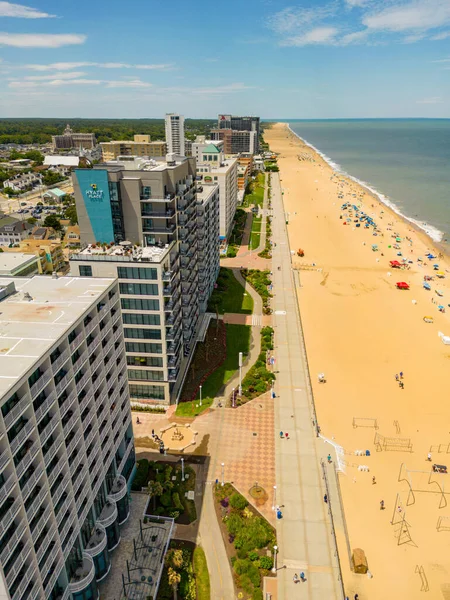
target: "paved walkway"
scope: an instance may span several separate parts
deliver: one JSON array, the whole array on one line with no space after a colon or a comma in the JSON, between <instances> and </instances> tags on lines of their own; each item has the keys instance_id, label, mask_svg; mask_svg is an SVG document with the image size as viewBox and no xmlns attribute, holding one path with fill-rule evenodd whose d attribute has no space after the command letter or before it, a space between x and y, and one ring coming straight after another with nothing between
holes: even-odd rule
<instances>
[{"instance_id":1,"label":"paved walkway","mask_svg":"<svg viewBox=\"0 0 450 600\"><path fill-rule=\"evenodd\" d=\"M279 550L278 567L283 567L278 572L278 600L292 600L298 598L305 600L330 600L342 598L333 542L330 533L331 527L323 498L324 492L317 439L312 424L311 396L309 392L307 367L305 359L296 295L279 178L277 174L272 177L272 199L274 216L272 223L274 247L273 262L275 296L272 302L275 337L275 353L278 371L276 383L275 418L277 495L277 504L283 507L283 519L277 521L277 534ZM293 575L302 571L306 574L306 583L293 584ZM280 440L279 431L288 432L290 439Z\"/></svg>"}]
</instances>

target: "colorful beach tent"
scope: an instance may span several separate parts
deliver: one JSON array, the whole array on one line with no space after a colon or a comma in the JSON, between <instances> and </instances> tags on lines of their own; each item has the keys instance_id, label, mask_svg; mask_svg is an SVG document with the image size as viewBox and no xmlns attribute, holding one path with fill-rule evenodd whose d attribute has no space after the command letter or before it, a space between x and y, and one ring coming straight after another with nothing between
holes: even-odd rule
<instances>
[{"instance_id":1,"label":"colorful beach tent","mask_svg":"<svg viewBox=\"0 0 450 600\"><path fill-rule=\"evenodd\" d=\"M399 261L395 260L391 260L390 262L390 266L394 268L399 268L401 267L401 263Z\"/></svg>"},{"instance_id":2,"label":"colorful beach tent","mask_svg":"<svg viewBox=\"0 0 450 600\"><path fill-rule=\"evenodd\" d=\"M396 283L397 289L408 290L409 290L409 284L405 282L398 282Z\"/></svg>"}]
</instances>

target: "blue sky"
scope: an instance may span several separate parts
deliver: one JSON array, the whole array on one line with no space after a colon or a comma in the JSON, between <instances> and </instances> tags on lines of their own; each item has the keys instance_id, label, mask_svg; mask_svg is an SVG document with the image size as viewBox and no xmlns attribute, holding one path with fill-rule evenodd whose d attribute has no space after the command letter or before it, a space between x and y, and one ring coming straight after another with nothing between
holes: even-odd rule
<instances>
[{"instance_id":1,"label":"blue sky","mask_svg":"<svg viewBox=\"0 0 450 600\"><path fill-rule=\"evenodd\" d=\"M216 117L217 113L258 114L265 118L450 117L450 0L340 0L299 2L279 0L229 0L225 3L205 1L119 0L31 0L23 5L0 1L0 72L2 79L0 98L0 117L162 117L165 112L179 111L189 117Z\"/></svg>"}]
</instances>

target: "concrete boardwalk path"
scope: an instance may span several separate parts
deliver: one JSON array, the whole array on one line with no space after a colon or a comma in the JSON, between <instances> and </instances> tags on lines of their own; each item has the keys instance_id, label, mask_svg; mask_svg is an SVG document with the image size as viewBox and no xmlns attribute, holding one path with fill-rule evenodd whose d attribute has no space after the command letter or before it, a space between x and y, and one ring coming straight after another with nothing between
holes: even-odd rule
<instances>
[{"instance_id":1,"label":"concrete boardwalk path","mask_svg":"<svg viewBox=\"0 0 450 600\"><path fill-rule=\"evenodd\" d=\"M312 423L314 418L311 406L307 367L303 348L300 322L280 185L279 174L272 174L273 232L273 275L275 296L272 301L277 377L275 384L275 413L277 504L282 507L283 519L277 520L278 564L278 600L333 600L343 597L328 512L323 497L325 493L319 455L324 451L319 446ZM306 582L293 583L293 574L305 572ZM289 432L289 439L280 439L279 431Z\"/></svg>"}]
</instances>

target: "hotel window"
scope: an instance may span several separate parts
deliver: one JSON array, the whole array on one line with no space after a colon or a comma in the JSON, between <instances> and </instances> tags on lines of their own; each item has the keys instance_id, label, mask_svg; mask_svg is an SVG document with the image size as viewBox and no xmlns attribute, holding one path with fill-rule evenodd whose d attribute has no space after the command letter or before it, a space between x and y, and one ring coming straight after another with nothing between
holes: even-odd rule
<instances>
[{"instance_id":1,"label":"hotel window","mask_svg":"<svg viewBox=\"0 0 450 600\"><path fill-rule=\"evenodd\" d=\"M142 189L142 198L147 199L151 198L151 186L143 186Z\"/></svg>"},{"instance_id":2,"label":"hotel window","mask_svg":"<svg viewBox=\"0 0 450 600\"><path fill-rule=\"evenodd\" d=\"M152 296L158 295L158 285L154 284L128 283L123 283L119 283L120 294L137 295L143 295Z\"/></svg>"},{"instance_id":3,"label":"hotel window","mask_svg":"<svg viewBox=\"0 0 450 600\"><path fill-rule=\"evenodd\" d=\"M126 313L122 315L124 325L125 324L138 325L160 325L160 315L156 314L134 314Z\"/></svg>"},{"instance_id":4,"label":"hotel window","mask_svg":"<svg viewBox=\"0 0 450 600\"><path fill-rule=\"evenodd\" d=\"M128 328L124 327L124 337L134 339L161 339L161 330L155 329L140 329Z\"/></svg>"},{"instance_id":5,"label":"hotel window","mask_svg":"<svg viewBox=\"0 0 450 600\"><path fill-rule=\"evenodd\" d=\"M162 354L162 344L154 343L146 343L126 342L125 347L126 345L126 352L131 352L153 354Z\"/></svg>"},{"instance_id":6,"label":"hotel window","mask_svg":"<svg viewBox=\"0 0 450 600\"><path fill-rule=\"evenodd\" d=\"M148 385L150 386L135 384L130 384L129 389L131 397L147 399L154 399L165 400L165 390L163 386L158 386Z\"/></svg>"},{"instance_id":7,"label":"hotel window","mask_svg":"<svg viewBox=\"0 0 450 600\"><path fill-rule=\"evenodd\" d=\"M125 267L124 267L118 267L118 277L121 279L138 279L157 280L157 270L154 268Z\"/></svg>"},{"instance_id":8,"label":"hotel window","mask_svg":"<svg viewBox=\"0 0 450 600\"><path fill-rule=\"evenodd\" d=\"M160 357L131 356L127 356L127 363L129 366L148 367L163 367L163 359Z\"/></svg>"},{"instance_id":9,"label":"hotel window","mask_svg":"<svg viewBox=\"0 0 450 600\"><path fill-rule=\"evenodd\" d=\"M85 266L81 265L79 268L79 272L81 277L92 277L92 267L88 265L89 266Z\"/></svg>"},{"instance_id":10,"label":"hotel window","mask_svg":"<svg viewBox=\"0 0 450 600\"><path fill-rule=\"evenodd\" d=\"M160 307L159 300L144 299L130 298L121 298L121 305L123 310L137 310L154 311L158 311Z\"/></svg>"},{"instance_id":11,"label":"hotel window","mask_svg":"<svg viewBox=\"0 0 450 600\"><path fill-rule=\"evenodd\" d=\"M156 381L164 381L164 375L163 371L141 370L132 369L128 369L128 376L129 380L133 380Z\"/></svg>"}]
</instances>

